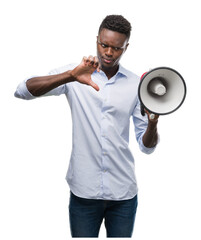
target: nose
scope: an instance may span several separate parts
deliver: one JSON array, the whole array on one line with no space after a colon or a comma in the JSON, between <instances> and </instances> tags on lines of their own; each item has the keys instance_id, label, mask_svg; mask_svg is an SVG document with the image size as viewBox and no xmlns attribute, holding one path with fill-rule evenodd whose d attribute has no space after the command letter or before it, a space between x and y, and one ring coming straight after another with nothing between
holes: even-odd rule
<instances>
[{"instance_id":1,"label":"nose","mask_svg":"<svg viewBox=\"0 0 201 240\"><path fill-rule=\"evenodd\" d=\"M113 54L113 49L110 47L108 47L105 54L108 56L112 56Z\"/></svg>"}]
</instances>

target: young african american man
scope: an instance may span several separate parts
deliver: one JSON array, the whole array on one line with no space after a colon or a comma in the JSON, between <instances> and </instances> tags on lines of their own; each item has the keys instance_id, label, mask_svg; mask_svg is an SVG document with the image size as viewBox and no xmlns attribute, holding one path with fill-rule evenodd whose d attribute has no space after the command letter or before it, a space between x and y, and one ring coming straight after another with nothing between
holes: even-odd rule
<instances>
[{"instance_id":1,"label":"young african american man","mask_svg":"<svg viewBox=\"0 0 201 240\"><path fill-rule=\"evenodd\" d=\"M131 25L122 15L109 15L102 22L99 28L97 39L97 56L83 57L81 64L70 64L52 71L46 76L33 77L24 81L18 85L15 96L24 99L34 99L41 96L48 96L65 94L70 106L72 117L73 135L72 152L66 177L70 190L69 215L71 233L72 237L98 237L101 224L104 218L107 237L131 237L133 232L138 199L137 198L138 188L135 175L135 171L134 158L129 148L129 129L130 117L132 117L135 129L135 133L137 141L142 152L149 154L155 150L158 140L157 126L158 116L154 119L150 119L148 111L146 116L141 115L138 93L139 77L135 74L123 67L120 63L121 58L128 48L131 29Z\"/></svg>"}]
</instances>

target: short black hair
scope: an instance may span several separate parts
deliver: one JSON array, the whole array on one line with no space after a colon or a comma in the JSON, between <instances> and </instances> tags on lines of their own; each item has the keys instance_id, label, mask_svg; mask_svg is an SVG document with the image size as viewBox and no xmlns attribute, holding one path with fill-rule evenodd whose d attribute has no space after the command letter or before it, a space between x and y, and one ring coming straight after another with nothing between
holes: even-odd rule
<instances>
[{"instance_id":1,"label":"short black hair","mask_svg":"<svg viewBox=\"0 0 201 240\"><path fill-rule=\"evenodd\" d=\"M125 34L129 40L131 31L132 28L130 22L121 15L109 15L105 17L105 18L102 22L99 28L99 32L97 33L100 33L103 28L104 28L121 33Z\"/></svg>"}]
</instances>

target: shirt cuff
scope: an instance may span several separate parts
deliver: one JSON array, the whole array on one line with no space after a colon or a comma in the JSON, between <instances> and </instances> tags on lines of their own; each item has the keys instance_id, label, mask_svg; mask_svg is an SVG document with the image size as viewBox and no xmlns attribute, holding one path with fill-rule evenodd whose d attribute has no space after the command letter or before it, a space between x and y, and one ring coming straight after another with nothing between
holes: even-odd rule
<instances>
[{"instance_id":1,"label":"shirt cuff","mask_svg":"<svg viewBox=\"0 0 201 240\"><path fill-rule=\"evenodd\" d=\"M158 134L158 140L156 146L152 147L153 148L149 148L145 146L144 146L143 142L142 137L141 137L139 146L141 151L146 154L150 154L154 152L156 148L156 147L160 141L160 137Z\"/></svg>"}]
</instances>

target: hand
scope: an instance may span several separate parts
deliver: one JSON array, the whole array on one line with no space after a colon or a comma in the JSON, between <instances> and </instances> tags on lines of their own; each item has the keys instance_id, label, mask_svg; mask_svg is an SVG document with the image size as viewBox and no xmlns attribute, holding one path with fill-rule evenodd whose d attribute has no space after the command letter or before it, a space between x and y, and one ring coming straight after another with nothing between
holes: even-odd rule
<instances>
[{"instance_id":1,"label":"hand","mask_svg":"<svg viewBox=\"0 0 201 240\"><path fill-rule=\"evenodd\" d=\"M148 116L149 121L153 123L157 123L158 121L159 115L151 113L145 109L144 110Z\"/></svg>"},{"instance_id":2,"label":"hand","mask_svg":"<svg viewBox=\"0 0 201 240\"><path fill-rule=\"evenodd\" d=\"M96 69L99 73L100 69L100 65L97 57L90 56L87 58L88 57L83 57L82 62L74 69L71 72L72 77L77 81L83 84L86 84L92 86L95 90L99 91L99 89L98 85L94 83L91 79L91 75Z\"/></svg>"}]
</instances>

